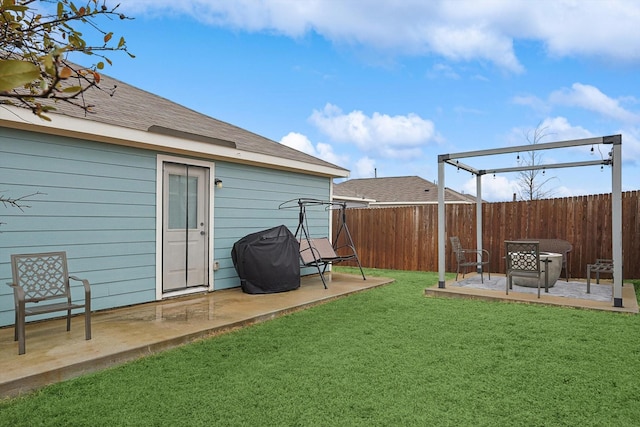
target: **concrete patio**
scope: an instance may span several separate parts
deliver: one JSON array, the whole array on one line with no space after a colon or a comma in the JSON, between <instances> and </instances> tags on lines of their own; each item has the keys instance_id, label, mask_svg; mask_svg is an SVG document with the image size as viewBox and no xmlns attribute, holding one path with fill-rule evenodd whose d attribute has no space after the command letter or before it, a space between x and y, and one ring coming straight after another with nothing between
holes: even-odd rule
<instances>
[{"instance_id":1,"label":"concrete patio","mask_svg":"<svg viewBox=\"0 0 640 427\"><path fill-rule=\"evenodd\" d=\"M93 313L92 319L92 340L84 340L84 316L77 316L72 319L71 331L67 333L64 318L27 324L26 331L26 354L18 356L18 344L14 340L14 328L10 327L0 328L0 398L14 396L87 373L133 360L137 358L241 327L268 320L354 293L391 283L393 279L370 277L363 281L360 276L332 273L326 290L318 275L303 278L299 289L288 292L260 295L245 294L238 288Z\"/></svg>"},{"instance_id":2,"label":"concrete patio","mask_svg":"<svg viewBox=\"0 0 640 427\"><path fill-rule=\"evenodd\" d=\"M567 282L563 279L558 280L555 286L551 287L548 294L542 289L540 298L537 297L537 288L531 288L514 285L512 290L506 295L505 275L492 273L490 279L485 275L483 284L479 274L471 273L464 278L460 277L458 281L450 280L445 283L445 288L439 288L435 285L425 289L425 295L455 298L465 298L487 300L497 300L561 306L626 313L638 313L639 309L633 284L624 284L622 289L623 299L623 307L614 307L612 298L613 292L611 280L601 280L600 284L596 284L595 280L591 280L591 294L586 294L586 280L571 280Z\"/></svg>"}]
</instances>

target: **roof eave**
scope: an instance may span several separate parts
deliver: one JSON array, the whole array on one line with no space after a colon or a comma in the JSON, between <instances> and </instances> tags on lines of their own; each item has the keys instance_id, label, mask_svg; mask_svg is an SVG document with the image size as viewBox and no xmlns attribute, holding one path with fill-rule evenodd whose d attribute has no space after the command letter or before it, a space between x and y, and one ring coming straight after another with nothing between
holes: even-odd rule
<instances>
[{"instance_id":1,"label":"roof eave","mask_svg":"<svg viewBox=\"0 0 640 427\"><path fill-rule=\"evenodd\" d=\"M375 202L375 199L363 198L362 197L348 196L337 195L333 194L333 199L338 200L351 201L356 202L371 203Z\"/></svg>"},{"instance_id":2,"label":"roof eave","mask_svg":"<svg viewBox=\"0 0 640 427\"><path fill-rule=\"evenodd\" d=\"M345 178L349 176L349 171L338 167L332 167L241 150L172 136L149 132L67 116L54 114L48 114L52 121L46 121L37 117L29 110L5 105L0 110L0 126L9 128L83 139L112 144L166 152L245 164L264 166L276 169L303 172L308 174L338 178Z\"/></svg>"}]
</instances>

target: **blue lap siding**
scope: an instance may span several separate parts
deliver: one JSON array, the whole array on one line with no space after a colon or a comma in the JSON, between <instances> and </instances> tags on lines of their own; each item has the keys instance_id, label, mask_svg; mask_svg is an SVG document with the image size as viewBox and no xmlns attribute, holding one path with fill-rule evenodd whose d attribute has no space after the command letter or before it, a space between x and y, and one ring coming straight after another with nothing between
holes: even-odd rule
<instances>
[{"instance_id":1,"label":"blue lap siding","mask_svg":"<svg viewBox=\"0 0 640 427\"><path fill-rule=\"evenodd\" d=\"M2 128L0 132L0 194L7 199L37 193L24 202L29 208L0 207L0 284L11 281L10 254L64 250L68 253L70 273L90 280L92 287L92 309L98 310L153 301L156 297L156 166L158 152L38 133ZM282 224L286 225L294 232L298 222L297 209L283 210L277 208L285 201L305 197L327 200L330 194L330 178L299 173L206 159L215 164L215 177L223 180L223 188L214 190L214 259L220 263L220 269L214 273L215 290L239 286L239 281L232 264L230 254L234 242L249 233ZM14 324L13 296L9 287L2 285L0 289L0 326ZM329 214L323 209L309 209L309 219L312 235L327 236L329 232Z\"/></svg>"}]
</instances>

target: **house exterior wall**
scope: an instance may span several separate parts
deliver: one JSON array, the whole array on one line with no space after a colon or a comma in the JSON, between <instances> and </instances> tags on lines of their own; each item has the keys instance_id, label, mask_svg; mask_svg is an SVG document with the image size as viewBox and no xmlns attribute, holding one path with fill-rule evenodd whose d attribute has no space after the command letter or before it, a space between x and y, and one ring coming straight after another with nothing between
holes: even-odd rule
<instances>
[{"instance_id":1,"label":"house exterior wall","mask_svg":"<svg viewBox=\"0 0 640 427\"><path fill-rule=\"evenodd\" d=\"M63 250L67 252L70 273L90 280L92 291L92 309L98 310L152 301L156 299L156 166L158 153L153 151L3 128L0 133L0 195L13 198L35 193L25 204L31 206L22 210L0 206L0 283L11 282L10 254ZM234 242L249 233L282 224L287 225L294 233L298 220L297 211L277 209L281 202L300 197L329 198L330 178L307 175L206 159L214 162L216 178L223 179L223 188L215 190L213 219L214 229L214 256L221 266L214 274L214 289L220 289L240 286L229 254ZM13 294L9 286L0 286L0 326L14 324ZM330 226L327 211L310 213L310 224L315 235L328 235Z\"/></svg>"},{"instance_id":2,"label":"house exterior wall","mask_svg":"<svg viewBox=\"0 0 640 427\"><path fill-rule=\"evenodd\" d=\"M223 289L240 285L231 258L231 249L236 241L251 233L283 224L295 233L298 223L298 210L295 201L288 205L294 204L296 209L279 209L280 205L290 200L301 198L314 198L329 201L330 179L275 170L269 170L256 167L216 161L216 178L222 179L224 188L216 190L214 209L215 260L220 263L220 270L215 273L214 289ZM315 237L329 236L330 218L327 211L322 207L307 209L307 214L310 231ZM302 274L313 274L313 269L302 269Z\"/></svg>"}]
</instances>

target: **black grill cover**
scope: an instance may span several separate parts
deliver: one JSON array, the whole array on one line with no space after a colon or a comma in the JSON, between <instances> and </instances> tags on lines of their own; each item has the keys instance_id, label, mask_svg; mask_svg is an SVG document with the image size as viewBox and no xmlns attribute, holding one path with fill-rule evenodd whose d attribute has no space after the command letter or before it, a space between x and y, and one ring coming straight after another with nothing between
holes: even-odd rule
<instances>
[{"instance_id":1,"label":"black grill cover","mask_svg":"<svg viewBox=\"0 0 640 427\"><path fill-rule=\"evenodd\" d=\"M270 229L250 234L237 241L232 248L231 254L234 266L240 278L242 290L246 293L253 294L261 294L283 292L299 288L300 282L299 243L286 226L282 225Z\"/></svg>"}]
</instances>

